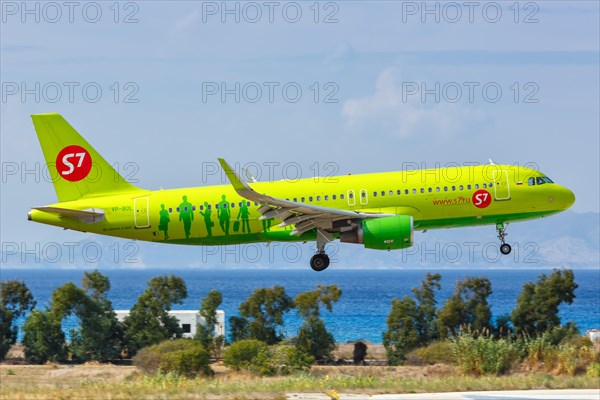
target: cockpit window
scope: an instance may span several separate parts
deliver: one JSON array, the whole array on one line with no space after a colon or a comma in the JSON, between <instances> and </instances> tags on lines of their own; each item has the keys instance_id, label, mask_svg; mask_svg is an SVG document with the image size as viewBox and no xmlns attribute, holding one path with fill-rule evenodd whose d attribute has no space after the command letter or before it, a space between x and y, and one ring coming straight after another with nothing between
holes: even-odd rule
<instances>
[{"instance_id":1,"label":"cockpit window","mask_svg":"<svg viewBox=\"0 0 600 400\"><path fill-rule=\"evenodd\" d=\"M535 185L535 183L536 179L532 177L528 179L528 185L530 186Z\"/></svg>"},{"instance_id":2,"label":"cockpit window","mask_svg":"<svg viewBox=\"0 0 600 400\"><path fill-rule=\"evenodd\" d=\"M545 177L536 177L535 180L535 184L540 185L547 183L554 183L550 178L543 176ZM535 179L534 178L530 178L530 180L531 181L531 179ZM530 183L530 184L531 185L533 183Z\"/></svg>"}]
</instances>

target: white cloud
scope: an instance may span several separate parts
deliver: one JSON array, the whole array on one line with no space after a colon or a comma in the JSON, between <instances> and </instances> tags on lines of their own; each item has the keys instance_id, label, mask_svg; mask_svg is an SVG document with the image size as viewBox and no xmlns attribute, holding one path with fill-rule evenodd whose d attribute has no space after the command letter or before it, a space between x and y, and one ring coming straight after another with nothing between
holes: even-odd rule
<instances>
[{"instance_id":1,"label":"white cloud","mask_svg":"<svg viewBox=\"0 0 600 400\"><path fill-rule=\"evenodd\" d=\"M450 137L456 134L465 134L469 126L482 122L486 118L483 112L461 104L446 101L434 102L431 96L422 101L420 94L410 94L407 89L406 83L401 83L397 68L391 67L386 69L377 77L374 94L360 98L351 98L344 103L342 113L346 120L347 127L354 131L363 131L367 132L382 131L393 137L404 139L414 135L426 135L438 137Z\"/></svg>"}]
</instances>

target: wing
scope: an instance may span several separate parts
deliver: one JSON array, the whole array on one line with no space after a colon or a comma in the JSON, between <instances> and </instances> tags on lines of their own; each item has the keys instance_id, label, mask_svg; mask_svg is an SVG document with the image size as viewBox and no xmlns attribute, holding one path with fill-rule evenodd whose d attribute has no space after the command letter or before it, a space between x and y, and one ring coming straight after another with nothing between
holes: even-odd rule
<instances>
[{"instance_id":1,"label":"wing","mask_svg":"<svg viewBox=\"0 0 600 400\"><path fill-rule=\"evenodd\" d=\"M360 213L360 212L336 209L289 201L258 193L239 177L224 159L219 157L219 161L236 192L242 197L262 205L258 210L261 214L260 220L275 218L283 221L277 226L282 227L295 225L290 234L299 236L306 232L316 228L320 234L325 235L328 241L332 240L330 233L353 229L358 221L370 218L377 218L391 216L391 214Z\"/></svg>"}]
</instances>

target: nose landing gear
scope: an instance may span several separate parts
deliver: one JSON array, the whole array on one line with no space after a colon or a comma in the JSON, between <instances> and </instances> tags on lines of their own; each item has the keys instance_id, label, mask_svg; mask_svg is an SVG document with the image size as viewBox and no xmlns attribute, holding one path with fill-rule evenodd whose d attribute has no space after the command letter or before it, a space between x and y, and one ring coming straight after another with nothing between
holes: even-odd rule
<instances>
[{"instance_id":1,"label":"nose landing gear","mask_svg":"<svg viewBox=\"0 0 600 400\"><path fill-rule=\"evenodd\" d=\"M507 255L511 253L512 248L509 244L505 242L505 238L507 235L506 230L508 226L508 223L499 223L495 226L498 232L498 238L500 239L501 243L500 247L500 251L503 255Z\"/></svg>"}]
</instances>

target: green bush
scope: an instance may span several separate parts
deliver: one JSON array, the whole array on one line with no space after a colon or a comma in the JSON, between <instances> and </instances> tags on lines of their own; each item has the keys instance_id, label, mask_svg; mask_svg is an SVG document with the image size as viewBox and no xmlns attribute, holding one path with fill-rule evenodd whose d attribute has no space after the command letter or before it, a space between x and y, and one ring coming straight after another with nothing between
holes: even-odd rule
<instances>
[{"instance_id":1,"label":"green bush","mask_svg":"<svg viewBox=\"0 0 600 400\"><path fill-rule=\"evenodd\" d=\"M437 363L454 364L454 357L451 350L451 345L448 340L434 342L426 346L414 350L407 354L406 358L407 364L420 365L432 365Z\"/></svg>"},{"instance_id":2,"label":"green bush","mask_svg":"<svg viewBox=\"0 0 600 400\"><path fill-rule=\"evenodd\" d=\"M587 366L586 372L587 376L594 377L600 377L600 363L598 362L593 362Z\"/></svg>"},{"instance_id":3,"label":"green bush","mask_svg":"<svg viewBox=\"0 0 600 400\"><path fill-rule=\"evenodd\" d=\"M314 358L298 349L294 346L284 345L273 345L264 350L261 350L257 356L252 360L251 371L259 374L265 376L284 375L288 375L296 371L305 371L309 370Z\"/></svg>"},{"instance_id":4,"label":"green bush","mask_svg":"<svg viewBox=\"0 0 600 400\"><path fill-rule=\"evenodd\" d=\"M481 335L475 338L469 334L461 334L450 339L451 349L455 361L464 373L478 376L483 375L498 375L509 370L518 357L518 348L510 339L494 339L488 336Z\"/></svg>"},{"instance_id":5,"label":"green bush","mask_svg":"<svg viewBox=\"0 0 600 400\"><path fill-rule=\"evenodd\" d=\"M248 339L246 340L241 340L234 343L225 350L223 358L224 364L236 370L245 369L249 369L252 364L253 359L262 351L266 351L267 347L268 347L266 343L253 339Z\"/></svg>"},{"instance_id":6,"label":"green bush","mask_svg":"<svg viewBox=\"0 0 600 400\"><path fill-rule=\"evenodd\" d=\"M209 357L208 353L201 344L194 340L190 339L178 339L176 340L168 340L155 345L143 348L133 358L133 363L141 370L145 373L152 374L159 372L166 373L172 373L183 376L210 375L214 374L209 365Z\"/></svg>"},{"instance_id":7,"label":"green bush","mask_svg":"<svg viewBox=\"0 0 600 400\"><path fill-rule=\"evenodd\" d=\"M255 340L243 340L235 343L226 349L223 360L226 365L236 370L245 370L263 376L286 375L296 371L304 371L309 369L315 358L290 345L278 345L268 346L263 342Z\"/></svg>"}]
</instances>

